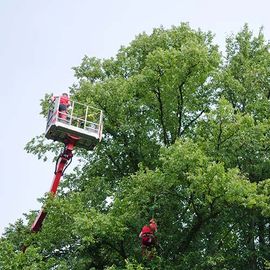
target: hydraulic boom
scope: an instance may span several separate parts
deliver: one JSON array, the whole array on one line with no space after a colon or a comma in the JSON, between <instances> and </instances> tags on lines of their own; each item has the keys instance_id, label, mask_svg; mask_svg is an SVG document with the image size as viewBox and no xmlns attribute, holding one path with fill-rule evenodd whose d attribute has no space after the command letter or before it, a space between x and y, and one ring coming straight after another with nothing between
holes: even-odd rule
<instances>
[{"instance_id":1,"label":"hydraulic boom","mask_svg":"<svg viewBox=\"0 0 270 270\"><path fill-rule=\"evenodd\" d=\"M60 154L57 161L55 173L50 191L50 193L54 196L56 193L60 182L61 176L62 176L69 160L70 162L73 156L72 151L76 143L79 139L80 138L71 135L67 135L67 141L66 139L64 151ZM47 214L43 208L42 208L39 213L31 227L31 231L33 232L37 232L41 229L44 218L45 220L46 214Z\"/></svg>"}]
</instances>

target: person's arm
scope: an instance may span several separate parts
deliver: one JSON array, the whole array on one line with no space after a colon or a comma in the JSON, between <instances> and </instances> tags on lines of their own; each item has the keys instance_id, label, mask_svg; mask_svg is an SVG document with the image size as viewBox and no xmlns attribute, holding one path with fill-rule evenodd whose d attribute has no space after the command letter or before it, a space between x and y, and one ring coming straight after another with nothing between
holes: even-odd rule
<instances>
[{"instance_id":1,"label":"person's arm","mask_svg":"<svg viewBox=\"0 0 270 270\"><path fill-rule=\"evenodd\" d=\"M68 96L67 103L67 108L71 106L70 98Z\"/></svg>"}]
</instances>

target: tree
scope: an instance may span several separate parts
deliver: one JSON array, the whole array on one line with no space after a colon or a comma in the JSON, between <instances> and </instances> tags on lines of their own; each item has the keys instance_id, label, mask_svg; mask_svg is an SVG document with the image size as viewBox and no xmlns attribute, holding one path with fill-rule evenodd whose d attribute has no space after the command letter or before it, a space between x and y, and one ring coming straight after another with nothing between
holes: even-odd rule
<instances>
[{"instance_id":1,"label":"tree","mask_svg":"<svg viewBox=\"0 0 270 270\"><path fill-rule=\"evenodd\" d=\"M53 199L49 196L42 198L48 213L41 233L31 235L27 230L35 216L34 212L27 215L28 224L20 223L9 228L1 240L1 267L9 270L7 253L14 259L13 269L21 269L17 265L42 269L219 269L265 269L270 259L268 249L270 240L269 229L270 202L269 157L269 148L268 77L269 48L261 30L256 38L246 25L238 34L227 39L227 52L224 60L213 40L213 34L191 29L187 23L167 30L162 27L153 30L152 34L141 33L126 47L121 47L115 58L101 60L84 56L81 66L73 68L78 82L71 87L72 99L103 109L105 116L104 140L90 154L83 150L78 150L76 154L83 162L63 180L57 197ZM153 261L145 261L141 256L138 234L141 228L153 214L159 223L157 255ZM45 158L49 150L57 155L58 145L44 141L40 135L27 144L26 150ZM46 115L48 94L41 103L42 113ZM20 250L22 244L30 245L24 255Z\"/></svg>"}]
</instances>

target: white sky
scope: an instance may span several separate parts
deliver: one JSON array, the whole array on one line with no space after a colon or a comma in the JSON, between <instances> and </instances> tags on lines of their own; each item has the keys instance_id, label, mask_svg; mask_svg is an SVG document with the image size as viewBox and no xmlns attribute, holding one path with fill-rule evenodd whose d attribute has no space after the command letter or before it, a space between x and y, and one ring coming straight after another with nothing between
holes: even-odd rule
<instances>
[{"instance_id":1,"label":"white sky","mask_svg":"<svg viewBox=\"0 0 270 270\"><path fill-rule=\"evenodd\" d=\"M181 22L189 22L191 27L195 29L200 28L205 31L209 30L216 34L215 42L223 47L225 38L229 34L239 32L246 22L256 34L263 25L266 38L270 40L270 23L269 19L270 1L266 0L157 0L60 0L0 0L0 113L1 121L0 144L0 234L4 232L4 228L31 210L38 210L42 206L37 202L37 198L41 197L49 190L53 176L54 164L50 162L45 163L24 151L25 144L33 137L42 133L45 127L45 120L39 115L40 109L39 104L45 93L53 92L59 94L67 89L75 80L71 68L79 65L84 55L107 58L115 55L121 45L127 45L135 36L143 31L150 33L154 27L164 26L168 28Z\"/></svg>"}]
</instances>

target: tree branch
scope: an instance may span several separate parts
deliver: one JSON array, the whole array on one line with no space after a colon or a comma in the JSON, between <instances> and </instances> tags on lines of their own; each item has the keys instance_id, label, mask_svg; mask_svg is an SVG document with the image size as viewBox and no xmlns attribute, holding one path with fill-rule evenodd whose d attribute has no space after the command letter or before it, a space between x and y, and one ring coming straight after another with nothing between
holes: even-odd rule
<instances>
[{"instance_id":1,"label":"tree branch","mask_svg":"<svg viewBox=\"0 0 270 270\"><path fill-rule=\"evenodd\" d=\"M199 118L200 118L200 116L206 111L204 110L203 110L194 118L185 126L180 134L181 137L189 127Z\"/></svg>"},{"instance_id":2,"label":"tree branch","mask_svg":"<svg viewBox=\"0 0 270 270\"><path fill-rule=\"evenodd\" d=\"M183 87L186 81L186 80L184 81L179 85L178 90L179 93L177 101L177 107L178 105L177 112L178 121L177 136L175 137L180 137L182 124L183 110L183 106L184 102L183 97Z\"/></svg>"},{"instance_id":3,"label":"tree branch","mask_svg":"<svg viewBox=\"0 0 270 270\"><path fill-rule=\"evenodd\" d=\"M155 92L159 105L159 109L160 115L159 113L160 119L160 120L163 132L163 141L165 145L168 145L168 141L167 132L164 120L164 112L163 105L161 97L161 92L159 87L158 86Z\"/></svg>"}]
</instances>

